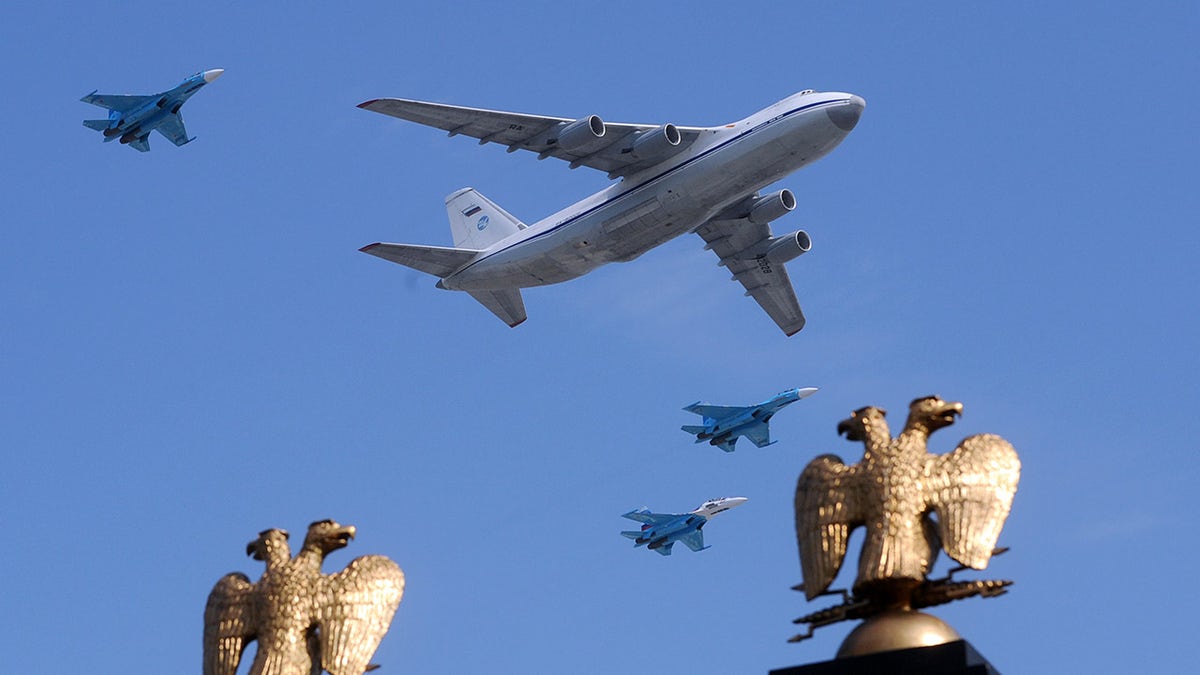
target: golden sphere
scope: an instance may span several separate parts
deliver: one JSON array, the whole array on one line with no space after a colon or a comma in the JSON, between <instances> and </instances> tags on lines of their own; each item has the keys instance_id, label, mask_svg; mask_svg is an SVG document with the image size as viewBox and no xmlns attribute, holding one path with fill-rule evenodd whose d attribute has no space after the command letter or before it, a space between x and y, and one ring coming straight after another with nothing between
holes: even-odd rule
<instances>
[{"instance_id":1,"label":"golden sphere","mask_svg":"<svg viewBox=\"0 0 1200 675\"><path fill-rule=\"evenodd\" d=\"M961 636L945 622L931 615L911 610L890 610L867 619L847 636L837 653L837 658L841 658L894 650L937 645L960 640Z\"/></svg>"}]
</instances>

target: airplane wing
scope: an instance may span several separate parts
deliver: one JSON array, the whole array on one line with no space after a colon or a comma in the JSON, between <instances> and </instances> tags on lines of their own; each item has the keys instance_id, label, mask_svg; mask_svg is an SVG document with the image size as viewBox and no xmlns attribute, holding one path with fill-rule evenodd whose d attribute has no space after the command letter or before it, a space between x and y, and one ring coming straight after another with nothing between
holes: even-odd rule
<instances>
[{"instance_id":1,"label":"airplane wing","mask_svg":"<svg viewBox=\"0 0 1200 675\"><path fill-rule=\"evenodd\" d=\"M744 407L732 406L721 406L705 404L698 402L685 407L683 410L704 416L709 418L718 419L731 416L741 412L746 409Z\"/></svg>"},{"instance_id":2,"label":"airplane wing","mask_svg":"<svg viewBox=\"0 0 1200 675\"><path fill-rule=\"evenodd\" d=\"M360 108L445 130L452 136L461 134L479 139L481 145L492 142L507 146L509 152L526 150L538 153L539 159L554 157L570 162L571 168L585 166L606 172L613 178L630 174L659 162L670 155L640 160L629 150L636 134L658 130L662 125L605 123L605 135L573 151L560 148L557 143L559 131L577 120L572 119L481 109L385 97L358 104ZM705 129L697 127L677 127L681 142L670 149L672 153L681 151L693 142Z\"/></svg>"},{"instance_id":3,"label":"airplane wing","mask_svg":"<svg viewBox=\"0 0 1200 675\"><path fill-rule=\"evenodd\" d=\"M740 282L746 290L745 294L753 298L788 336L798 333L806 323L786 270L782 264L773 264L763 257L748 254L772 235L769 225L752 223L747 219L719 220L714 218L695 230L706 242L706 247L714 251L720 259L720 264L732 272L732 279Z\"/></svg>"},{"instance_id":4,"label":"airplane wing","mask_svg":"<svg viewBox=\"0 0 1200 675\"><path fill-rule=\"evenodd\" d=\"M139 107L155 97L153 96L143 96L98 94L94 92L79 99L83 102L122 113L127 113Z\"/></svg>"},{"instance_id":5,"label":"airplane wing","mask_svg":"<svg viewBox=\"0 0 1200 675\"><path fill-rule=\"evenodd\" d=\"M657 525L669 521L678 516L675 514L657 514L649 512L646 508L625 513L622 517L651 525Z\"/></svg>"},{"instance_id":6,"label":"airplane wing","mask_svg":"<svg viewBox=\"0 0 1200 675\"><path fill-rule=\"evenodd\" d=\"M746 437L758 447L764 447L772 444L769 434L769 426L765 423L760 422L741 431L742 435Z\"/></svg>"},{"instance_id":7,"label":"airplane wing","mask_svg":"<svg viewBox=\"0 0 1200 675\"><path fill-rule=\"evenodd\" d=\"M157 127L157 130L177 146L184 145L193 139L188 138L182 117L179 113L173 113L167 115Z\"/></svg>"},{"instance_id":8,"label":"airplane wing","mask_svg":"<svg viewBox=\"0 0 1200 675\"><path fill-rule=\"evenodd\" d=\"M703 535L702 531L698 529L680 537L679 540L687 546L693 551L700 551L705 549Z\"/></svg>"}]
</instances>

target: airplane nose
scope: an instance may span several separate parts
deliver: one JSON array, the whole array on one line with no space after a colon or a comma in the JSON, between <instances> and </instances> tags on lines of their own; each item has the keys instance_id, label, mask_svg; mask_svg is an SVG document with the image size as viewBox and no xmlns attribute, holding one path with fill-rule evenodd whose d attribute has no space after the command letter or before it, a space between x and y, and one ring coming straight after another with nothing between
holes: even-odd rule
<instances>
[{"instance_id":1,"label":"airplane nose","mask_svg":"<svg viewBox=\"0 0 1200 675\"><path fill-rule=\"evenodd\" d=\"M844 131L848 132L854 129L866 105L864 99L856 95L851 95L849 101L845 104L827 109L827 114L829 118L836 126Z\"/></svg>"},{"instance_id":2,"label":"airplane nose","mask_svg":"<svg viewBox=\"0 0 1200 675\"><path fill-rule=\"evenodd\" d=\"M203 77L206 83L210 83L219 77L224 73L224 69L211 69L213 70L208 70L203 73Z\"/></svg>"}]
</instances>

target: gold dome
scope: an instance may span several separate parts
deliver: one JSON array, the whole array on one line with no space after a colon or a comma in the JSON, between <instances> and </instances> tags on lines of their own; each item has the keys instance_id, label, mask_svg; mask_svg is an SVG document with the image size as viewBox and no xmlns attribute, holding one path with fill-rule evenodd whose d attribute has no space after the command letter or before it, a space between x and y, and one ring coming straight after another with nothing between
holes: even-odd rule
<instances>
[{"instance_id":1,"label":"gold dome","mask_svg":"<svg viewBox=\"0 0 1200 675\"><path fill-rule=\"evenodd\" d=\"M890 610L867 619L847 636L838 651L837 658L841 658L894 650L937 645L959 640L961 636L950 626L936 617L920 612L908 610Z\"/></svg>"}]
</instances>

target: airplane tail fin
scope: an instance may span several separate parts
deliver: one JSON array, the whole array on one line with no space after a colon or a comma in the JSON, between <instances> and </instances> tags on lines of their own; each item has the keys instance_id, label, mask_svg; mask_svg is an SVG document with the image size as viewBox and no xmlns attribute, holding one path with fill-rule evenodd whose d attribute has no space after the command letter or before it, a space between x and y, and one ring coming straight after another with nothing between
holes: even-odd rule
<instances>
[{"instance_id":1,"label":"airplane tail fin","mask_svg":"<svg viewBox=\"0 0 1200 675\"><path fill-rule=\"evenodd\" d=\"M525 224L485 197L473 188L463 188L446 197L445 202L455 248L485 249L525 228Z\"/></svg>"},{"instance_id":2,"label":"airplane tail fin","mask_svg":"<svg viewBox=\"0 0 1200 675\"><path fill-rule=\"evenodd\" d=\"M83 125L91 129L102 132L109 128L110 120L106 119L101 120L84 120Z\"/></svg>"},{"instance_id":3,"label":"airplane tail fin","mask_svg":"<svg viewBox=\"0 0 1200 675\"><path fill-rule=\"evenodd\" d=\"M698 435L705 432L707 429L706 427L697 425L684 425L680 428L689 434Z\"/></svg>"},{"instance_id":4,"label":"airplane tail fin","mask_svg":"<svg viewBox=\"0 0 1200 675\"><path fill-rule=\"evenodd\" d=\"M520 290L516 288L510 289L467 291L472 297L503 321L510 327L515 327L525 321L527 316Z\"/></svg>"},{"instance_id":5,"label":"airplane tail fin","mask_svg":"<svg viewBox=\"0 0 1200 675\"><path fill-rule=\"evenodd\" d=\"M642 536L643 532L639 531L621 531L621 535L630 539L636 540Z\"/></svg>"}]
</instances>

